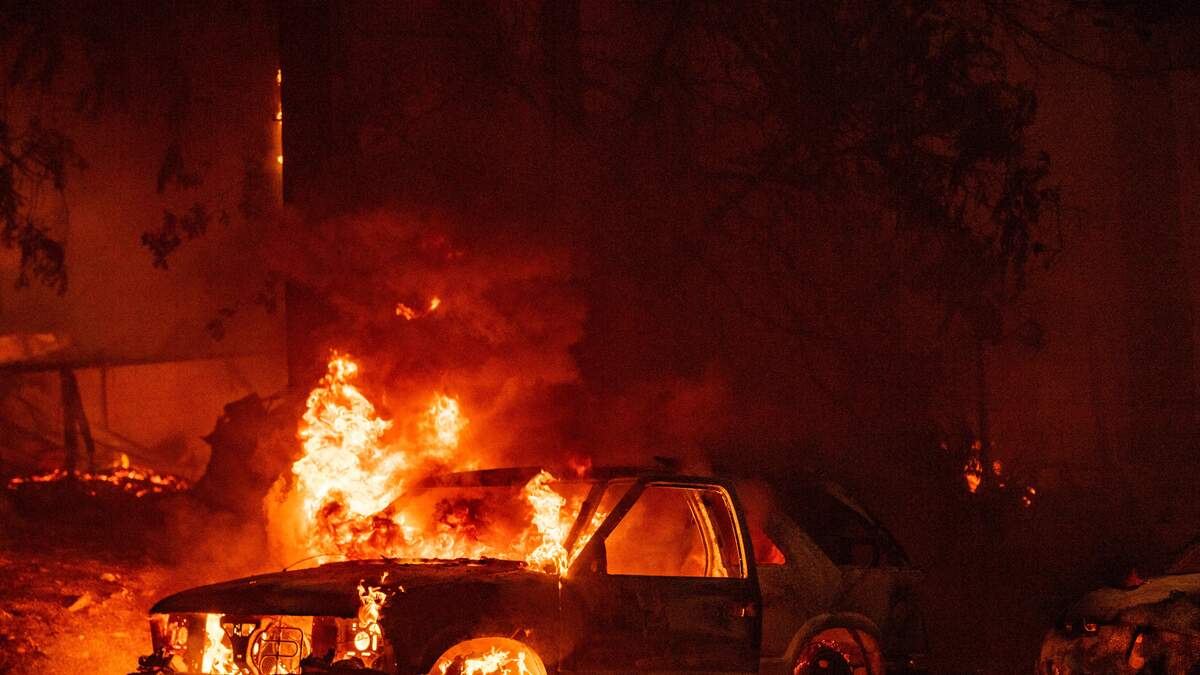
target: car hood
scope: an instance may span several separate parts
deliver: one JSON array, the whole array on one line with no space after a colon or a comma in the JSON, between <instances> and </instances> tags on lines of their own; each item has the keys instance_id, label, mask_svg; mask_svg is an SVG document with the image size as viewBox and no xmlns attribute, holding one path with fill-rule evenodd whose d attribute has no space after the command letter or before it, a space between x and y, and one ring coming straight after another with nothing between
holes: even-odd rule
<instances>
[{"instance_id":1,"label":"car hood","mask_svg":"<svg viewBox=\"0 0 1200 675\"><path fill-rule=\"evenodd\" d=\"M1085 595L1076 606L1074 612L1079 617L1084 617L1103 623L1121 623L1145 626L1187 634L1200 634L1200 574L1179 574L1152 578L1134 589L1102 588Z\"/></svg>"},{"instance_id":2,"label":"car hood","mask_svg":"<svg viewBox=\"0 0 1200 675\"><path fill-rule=\"evenodd\" d=\"M382 587L390 596L401 591L434 585L484 581L500 583L544 575L530 570L521 562L493 560L462 560L401 563L385 560L370 560L328 564L313 568L260 575L192 588L163 598L151 608L150 613L214 613L258 615L326 616L355 617L360 606L357 590L359 584Z\"/></svg>"}]
</instances>

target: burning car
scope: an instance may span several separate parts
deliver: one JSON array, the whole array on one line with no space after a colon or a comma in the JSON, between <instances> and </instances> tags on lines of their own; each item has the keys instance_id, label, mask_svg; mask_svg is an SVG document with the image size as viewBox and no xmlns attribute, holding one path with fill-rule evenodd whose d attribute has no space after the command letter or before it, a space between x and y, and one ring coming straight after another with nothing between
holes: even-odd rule
<instances>
[{"instance_id":1,"label":"burning car","mask_svg":"<svg viewBox=\"0 0 1200 675\"><path fill-rule=\"evenodd\" d=\"M1071 607L1057 626L1048 632L1043 642L1039 659L1038 672L1047 675L1070 675L1078 673L1200 673L1200 542L1191 545L1163 575L1144 580L1132 573L1122 583L1090 592Z\"/></svg>"},{"instance_id":2,"label":"burning car","mask_svg":"<svg viewBox=\"0 0 1200 675\"><path fill-rule=\"evenodd\" d=\"M425 513L483 551L520 550L493 539L513 536L515 523L549 515L531 496L553 494L554 521L568 524L560 542L516 560L497 557L350 560L193 588L160 600L150 611L154 653L141 659L139 671L259 674L343 672L524 675L561 671L692 671L884 674L916 669L925 644L911 594L915 575L899 548L876 522L829 484L793 482L778 490L760 481L739 482L642 469L592 469L582 476L558 480L539 467L449 473L425 479L404 492L406 514ZM751 496L748 510L738 498L738 485Z\"/></svg>"}]
</instances>

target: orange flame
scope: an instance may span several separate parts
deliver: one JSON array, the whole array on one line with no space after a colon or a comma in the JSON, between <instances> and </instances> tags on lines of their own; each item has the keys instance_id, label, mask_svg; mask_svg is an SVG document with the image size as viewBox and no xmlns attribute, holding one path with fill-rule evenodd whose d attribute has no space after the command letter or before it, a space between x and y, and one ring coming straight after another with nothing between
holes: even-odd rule
<instances>
[{"instance_id":1,"label":"orange flame","mask_svg":"<svg viewBox=\"0 0 1200 675\"><path fill-rule=\"evenodd\" d=\"M360 601L360 607L357 618L358 624L363 627L378 622L382 608L386 601L386 595L379 587L366 587L361 580L357 588Z\"/></svg>"},{"instance_id":2,"label":"orange flame","mask_svg":"<svg viewBox=\"0 0 1200 675\"><path fill-rule=\"evenodd\" d=\"M571 524L562 518L562 512L567 500L554 491L549 485L554 479L550 473L543 470L526 484L523 490L523 495L534 511L532 521L540 542L525 558L534 568L552 570L556 572L565 570L568 562L567 553L564 544Z\"/></svg>"},{"instance_id":3,"label":"orange flame","mask_svg":"<svg viewBox=\"0 0 1200 675\"><path fill-rule=\"evenodd\" d=\"M205 626L205 645L201 665L201 672L225 675L232 675L238 672L231 647L225 644L226 635L220 621L220 616L216 614L207 614Z\"/></svg>"}]
</instances>

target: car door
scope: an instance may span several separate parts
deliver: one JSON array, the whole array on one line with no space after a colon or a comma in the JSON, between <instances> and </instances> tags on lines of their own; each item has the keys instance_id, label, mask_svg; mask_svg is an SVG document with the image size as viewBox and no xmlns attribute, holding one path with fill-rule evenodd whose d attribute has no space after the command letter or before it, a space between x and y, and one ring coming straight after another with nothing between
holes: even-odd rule
<instances>
[{"instance_id":1,"label":"car door","mask_svg":"<svg viewBox=\"0 0 1200 675\"><path fill-rule=\"evenodd\" d=\"M585 548L561 584L564 622L563 669L573 672L629 671L646 672L757 672L761 628L761 602L745 526L731 491L722 485L649 481L633 486Z\"/></svg>"}]
</instances>

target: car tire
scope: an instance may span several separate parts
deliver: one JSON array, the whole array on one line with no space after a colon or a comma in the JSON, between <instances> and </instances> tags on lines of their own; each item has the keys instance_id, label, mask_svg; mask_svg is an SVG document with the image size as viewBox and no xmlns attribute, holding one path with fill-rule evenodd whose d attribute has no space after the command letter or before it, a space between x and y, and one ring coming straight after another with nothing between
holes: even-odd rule
<instances>
[{"instance_id":1,"label":"car tire","mask_svg":"<svg viewBox=\"0 0 1200 675\"><path fill-rule=\"evenodd\" d=\"M462 675L475 671L467 666L467 661L487 659L497 654L504 654L503 664L496 668L483 670L494 675L547 675L547 670L541 659L533 649L517 640L501 637L479 637L460 642L447 649L433 664L428 675Z\"/></svg>"},{"instance_id":2,"label":"car tire","mask_svg":"<svg viewBox=\"0 0 1200 675\"><path fill-rule=\"evenodd\" d=\"M810 637L797 654L792 670L793 675L886 675L877 643L872 636L863 631L852 628L835 627L824 630Z\"/></svg>"},{"instance_id":3,"label":"car tire","mask_svg":"<svg viewBox=\"0 0 1200 675\"><path fill-rule=\"evenodd\" d=\"M818 646L813 653L809 654L802 660L798 662L794 671L794 675L854 675L853 667L841 653L829 646Z\"/></svg>"}]
</instances>

